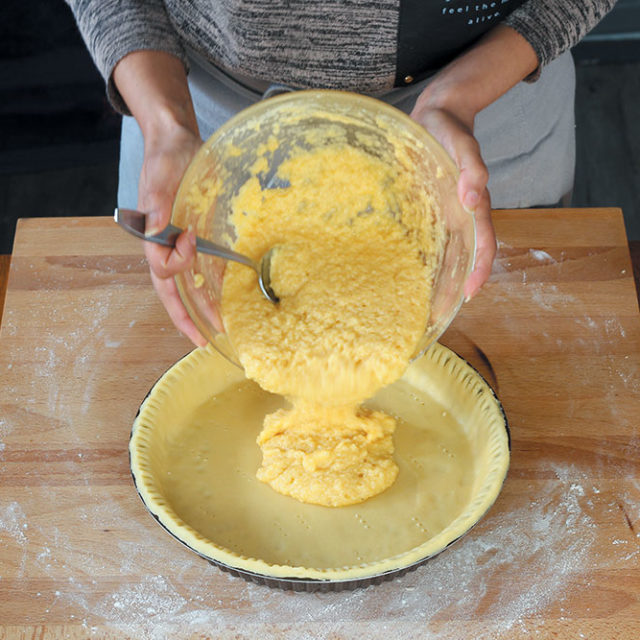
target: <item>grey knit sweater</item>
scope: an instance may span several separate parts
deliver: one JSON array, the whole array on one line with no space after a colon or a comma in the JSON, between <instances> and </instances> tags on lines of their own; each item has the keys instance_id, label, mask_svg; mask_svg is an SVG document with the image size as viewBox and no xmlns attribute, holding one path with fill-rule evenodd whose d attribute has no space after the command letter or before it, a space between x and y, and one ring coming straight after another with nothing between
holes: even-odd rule
<instances>
[{"instance_id":1,"label":"grey knit sweater","mask_svg":"<svg viewBox=\"0 0 640 640\"><path fill-rule=\"evenodd\" d=\"M403 0L67 0L73 11L83 37L98 68L105 79L112 104L123 113L128 112L111 79L113 68L120 59L132 51L146 49L165 51L178 57L187 64L187 51L192 50L224 70L265 81L282 83L298 87L325 87L372 93L388 90L394 85L398 58L399 16ZM477 25L484 25L485 31L500 21L510 26L532 43L541 67L578 42L615 5L615 0L499 0L474 3L467 0L419 0L429 4L435 19L425 26L425 38L429 38L429 30L448 29L460 34L460 46L477 37Z\"/></svg>"}]
</instances>

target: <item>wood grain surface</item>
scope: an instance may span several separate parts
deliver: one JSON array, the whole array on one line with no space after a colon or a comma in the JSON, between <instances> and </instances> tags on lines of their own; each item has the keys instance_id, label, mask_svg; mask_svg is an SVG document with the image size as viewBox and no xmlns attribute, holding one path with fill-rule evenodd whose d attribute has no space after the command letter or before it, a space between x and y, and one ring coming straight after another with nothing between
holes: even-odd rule
<instances>
[{"instance_id":1,"label":"wood grain surface","mask_svg":"<svg viewBox=\"0 0 640 640\"><path fill-rule=\"evenodd\" d=\"M0 254L0 321L1 321L3 312L10 265L11 257L10 255Z\"/></svg>"},{"instance_id":2,"label":"wood grain surface","mask_svg":"<svg viewBox=\"0 0 640 640\"><path fill-rule=\"evenodd\" d=\"M640 302L640 241L630 241L629 244L630 255L632 263L637 296Z\"/></svg>"},{"instance_id":3,"label":"wood grain surface","mask_svg":"<svg viewBox=\"0 0 640 640\"><path fill-rule=\"evenodd\" d=\"M499 499L482 521L456 545L402 578L354 592L309 594L278 591L243 581L215 568L176 542L149 516L133 488L128 465L128 435L139 404L159 376L192 347L173 328L152 290L139 242L127 236L108 218L30 219L18 224L0 339L0 639L29 638L391 638L422 639L543 638L636 640L640 635L640 325L631 264L621 213L615 209L504 211L493 214L500 250L489 282L475 299L464 306L442 340L476 367L494 387L509 420L512 444L511 469Z\"/></svg>"}]
</instances>

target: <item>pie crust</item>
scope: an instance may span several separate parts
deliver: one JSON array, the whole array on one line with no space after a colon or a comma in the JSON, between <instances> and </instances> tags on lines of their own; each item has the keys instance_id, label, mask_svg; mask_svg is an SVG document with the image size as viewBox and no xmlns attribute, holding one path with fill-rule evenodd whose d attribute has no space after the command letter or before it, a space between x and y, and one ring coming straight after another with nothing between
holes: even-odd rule
<instances>
[{"instance_id":1,"label":"pie crust","mask_svg":"<svg viewBox=\"0 0 640 640\"><path fill-rule=\"evenodd\" d=\"M387 412L396 418L395 459L401 471L391 488L361 504L338 508L309 505L279 494L254 477L260 463L260 451L256 442L265 415L285 405L285 401L246 379L242 370L209 347L191 352L163 375L144 401L134 422L130 443L131 468L136 487L146 507L173 536L207 560L251 578L262 577L285 587L302 580L362 585L379 577L397 574L437 554L468 531L486 513L499 494L509 465L509 433L503 409L490 387L474 369L446 347L436 344L411 364L401 379L378 393L366 406Z\"/></svg>"}]
</instances>

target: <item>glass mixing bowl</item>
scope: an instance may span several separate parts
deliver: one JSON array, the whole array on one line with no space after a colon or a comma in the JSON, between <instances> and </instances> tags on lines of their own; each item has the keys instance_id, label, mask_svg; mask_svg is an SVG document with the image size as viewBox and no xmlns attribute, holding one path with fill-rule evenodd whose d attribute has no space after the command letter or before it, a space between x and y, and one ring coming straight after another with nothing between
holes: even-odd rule
<instances>
[{"instance_id":1,"label":"glass mixing bowl","mask_svg":"<svg viewBox=\"0 0 640 640\"><path fill-rule=\"evenodd\" d=\"M279 164L298 150L339 143L354 146L383 160L403 175L401 200L421 197L425 192L431 195L436 221L444 233L445 241L438 271L433 286L430 316L423 335L416 347L414 358L423 353L444 331L456 315L463 301L463 285L473 267L475 252L475 224L473 216L463 209L457 197L458 171L450 157L427 131L401 111L376 99L346 92L315 90L287 93L262 101L237 114L207 140L193 159L183 177L174 202L171 223L183 228L191 225L201 237L231 247L236 239L234 228L230 221L233 200L244 183L259 169L260 186L265 189L286 187L277 176ZM236 352L222 329L220 306L224 260L198 253L192 269L175 277L182 301L199 330L223 355L238 364ZM401 210L398 214L402 223L417 226L423 225L430 212L425 211L424 220L403 221Z\"/></svg>"}]
</instances>

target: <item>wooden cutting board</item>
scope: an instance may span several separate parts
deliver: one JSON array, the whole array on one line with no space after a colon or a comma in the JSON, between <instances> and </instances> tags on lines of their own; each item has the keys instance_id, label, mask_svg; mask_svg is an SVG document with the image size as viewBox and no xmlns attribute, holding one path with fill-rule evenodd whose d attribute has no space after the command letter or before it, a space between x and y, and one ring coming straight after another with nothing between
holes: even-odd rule
<instances>
[{"instance_id":1,"label":"wooden cutting board","mask_svg":"<svg viewBox=\"0 0 640 640\"><path fill-rule=\"evenodd\" d=\"M482 522L452 548L403 578L352 593L305 594L275 591L227 575L179 545L146 512L133 487L128 466L127 440L138 406L157 378L192 347L170 324L151 287L140 246L106 218L22 220L18 227L0 336L0 638L449 638L574 638L634 640L640 636L640 320L621 213L617 209L500 211L493 214L500 246L492 277L477 298L465 306L442 340L480 370L497 392L510 422L513 461L501 496Z\"/></svg>"}]
</instances>

